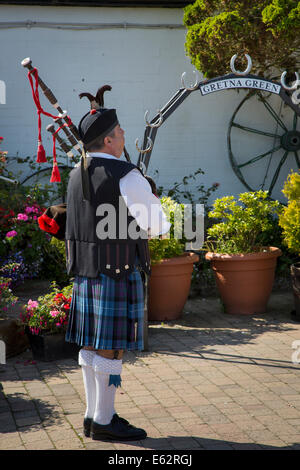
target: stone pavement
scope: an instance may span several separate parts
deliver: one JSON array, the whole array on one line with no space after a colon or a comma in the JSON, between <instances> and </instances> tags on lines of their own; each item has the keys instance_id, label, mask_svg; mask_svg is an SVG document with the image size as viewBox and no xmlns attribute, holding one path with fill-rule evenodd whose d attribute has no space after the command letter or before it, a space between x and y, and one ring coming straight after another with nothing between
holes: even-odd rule
<instances>
[{"instance_id":1,"label":"stone pavement","mask_svg":"<svg viewBox=\"0 0 300 470\"><path fill-rule=\"evenodd\" d=\"M117 388L116 411L136 425L146 429L149 437L145 441L125 443L93 441L83 436L82 425L85 403L81 371L75 358L53 362L34 362L30 350L8 360L6 365L0 366L0 449L64 449L127 450L160 449L165 450L300 449L300 323L294 323L289 315L294 305L291 292L272 293L267 314L252 317L224 315L219 299L214 297L189 299L180 320L162 324L154 322L149 325L149 351L140 353L125 353L121 389Z\"/></svg>"}]
</instances>

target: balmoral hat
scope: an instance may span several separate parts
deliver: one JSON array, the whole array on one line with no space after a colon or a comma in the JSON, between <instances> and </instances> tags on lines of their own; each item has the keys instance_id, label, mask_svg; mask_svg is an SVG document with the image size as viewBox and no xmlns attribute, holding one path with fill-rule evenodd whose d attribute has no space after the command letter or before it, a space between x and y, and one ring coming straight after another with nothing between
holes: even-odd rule
<instances>
[{"instance_id":1,"label":"balmoral hat","mask_svg":"<svg viewBox=\"0 0 300 470\"><path fill-rule=\"evenodd\" d=\"M104 92L112 89L108 84L98 89L96 97L89 93L80 93L79 98L86 97L90 100L91 110L83 116L78 126L79 135L84 146L85 145L92 143L95 139L104 137L112 131L119 123L115 109L108 109L104 107L104 97L103 99ZM86 155L84 149L83 149L81 161L81 170L83 195L85 200L90 200L90 189Z\"/></svg>"}]
</instances>

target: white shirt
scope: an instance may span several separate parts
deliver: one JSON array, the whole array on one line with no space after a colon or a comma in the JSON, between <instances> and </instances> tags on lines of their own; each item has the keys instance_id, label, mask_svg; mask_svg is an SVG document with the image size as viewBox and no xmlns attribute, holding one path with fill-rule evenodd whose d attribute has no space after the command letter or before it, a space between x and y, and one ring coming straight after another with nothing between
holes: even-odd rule
<instances>
[{"instance_id":1,"label":"white shirt","mask_svg":"<svg viewBox=\"0 0 300 470\"><path fill-rule=\"evenodd\" d=\"M127 206L131 216L135 218L137 223L143 230L148 231L149 237L153 237L167 233L170 229L171 225L164 214L160 200L153 194L150 184L142 175L138 169L133 169L123 177L120 180L120 192ZM89 152L86 157L101 158L105 158L119 160L117 157L109 154L98 152Z\"/></svg>"}]
</instances>

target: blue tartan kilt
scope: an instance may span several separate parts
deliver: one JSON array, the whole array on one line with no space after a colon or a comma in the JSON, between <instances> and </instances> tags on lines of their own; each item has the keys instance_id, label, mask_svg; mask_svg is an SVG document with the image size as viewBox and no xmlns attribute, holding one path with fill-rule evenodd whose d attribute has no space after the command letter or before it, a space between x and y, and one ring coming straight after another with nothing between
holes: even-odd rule
<instances>
[{"instance_id":1,"label":"blue tartan kilt","mask_svg":"<svg viewBox=\"0 0 300 470\"><path fill-rule=\"evenodd\" d=\"M103 274L96 278L91 278L79 276L75 276L69 318L66 335L66 341L76 343L80 346L91 346L96 349L143 350L144 291L140 270L136 269L126 277L119 280L115 280Z\"/></svg>"}]
</instances>

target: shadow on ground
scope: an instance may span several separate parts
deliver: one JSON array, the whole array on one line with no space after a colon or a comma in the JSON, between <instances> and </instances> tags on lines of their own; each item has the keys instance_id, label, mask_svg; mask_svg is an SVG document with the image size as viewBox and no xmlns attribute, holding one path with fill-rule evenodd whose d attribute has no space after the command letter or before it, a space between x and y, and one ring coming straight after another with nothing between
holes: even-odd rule
<instances>
[{"instance_id":1,"label":"shadow on ground","mask_svg":"<svg viewBox=\"0 0 300 470\"><path fill-rule=\"evenodd\" d=\"M0 407L0 434L15 433L18 425L18 430L21 434L33 431L42 430L49 426L63 424L64 419L59 411L55 410L53 406L45 401L38 399L29 399L25 397L20 393L14 393L10 394L6 394L6 405L5 409ZM121 442L121 446L125 444L128 451L131 445L135 450L140 447L141 450L177 450L181 451L212 450L300 450L300 445L298 442L283 446L277 445L270 445L257 443L237 442L233 438L227 440L207 438L199 436L174 436L170 435L163 438L148 438L142 441ZM86 447L95 449L102 447L103 443L99 445L98 441L86 440ZM117 445L119 441L110 441ZM25 424L22 426L22 419ZM64 450L68 450L67 445Z\"/></svg>"},{"instance_id":2,"label":"shadow on ground","mask_svg":"<svg viewBox=\"0 0 300 470\"><path fill-rule=\"evenodd\" d=\"M31 398L27 395L22 393L17 392L15 393L5 393L5 399L0 401L0 433L2 434L16 432L17 426L19 432L24 432L35 429L40 429L47 425L50 426L54 424L58 425L63 423L63 418L61 415L61 411L55 409L55 408L51 403L47 403L46 399Z\"/></svg>"}]
</instances>

